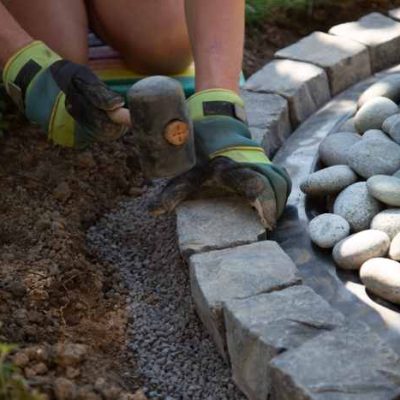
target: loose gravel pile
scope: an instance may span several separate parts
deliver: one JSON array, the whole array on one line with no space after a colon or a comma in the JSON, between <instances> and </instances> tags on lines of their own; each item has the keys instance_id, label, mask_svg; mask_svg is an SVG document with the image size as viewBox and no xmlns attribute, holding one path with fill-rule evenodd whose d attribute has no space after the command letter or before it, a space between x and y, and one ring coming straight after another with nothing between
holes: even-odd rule
<instances>
[{"instance_id":1,"label":"loose gravel pile","mask_svg":"<svg viewBox=\"0 0 400 400\"><path fill-rule=\"evenodd\" d=\"M359 108L352 121L346 124L348 131L338 132L328 136L321 144L319 150L319 158L325 168L311 174L301 185L302 191L310 196L325 196L328 204L332 205L327 213L318 216L311 221L309 228L311 240L321 248L333 248L332 255L337 266L344 269L359 271L361 280L370 291L387 300L400 304L400 112L398 104L400 100L400 73L385 78L370 87L359 99Z\"/></svg>"},{"instance_id":2,"label":"loose gravel pile","mask_svg":"<svg viewBox=\"0 0 400 400\"><path fill-rule=\"evenodd\" d=\"M129 286L130 296L129 300L131 348L134 353L144 385L145 394L151 399L163 399L167 400L180 399L238 400L244 398L235 387L230 377L230 370L220 357L213 342L203 328L195 312L191 297L188 268L180 256L177 244L175 220L174 216L152 218L147 212L147 205L158 188L152 188L141 197L121 204L117 210L104 218L88 231L88 241L90 249L102 258L119 266L122 274Z\"/></svg>"}]
</instances>

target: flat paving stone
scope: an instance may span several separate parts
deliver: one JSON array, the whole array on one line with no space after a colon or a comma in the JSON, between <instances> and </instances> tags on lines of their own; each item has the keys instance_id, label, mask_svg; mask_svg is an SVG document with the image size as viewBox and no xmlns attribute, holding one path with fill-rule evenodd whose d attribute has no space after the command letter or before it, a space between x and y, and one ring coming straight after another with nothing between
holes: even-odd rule
<instances>
[{"instance_id":1,"label":"flat paving stone","mask_svg":"<svg viewBox=\"0 0 400 400\"><path fill-rule=\"evenodd\" d=\"M238 198L210 198L208 199L202 199L186 201L179 205L176 211L177 217L177 228L179 247L182 255L186 258L193 254L213 250L233 247L258 241L260 239L265 238L266 233L265 229L260 222L259 217L255 211L242 199Z\"/></svg>"},{"instance_id":2,"label":"flat paving stone","mask_svg":"<svg viewBox=\"0 0 400 400\"><path fill-rule=\"evenodd\" d=\"M232 366L233 379L238 386L250 400L267 400L270 393L272 383L269 368L269 363L272 358L285 351L297 347L306 341L324 332L334 329L344 323L344 316L331 308L328 303L307 286L294 286L279 291L239 300L230 300L225 303L224 310L226 325L228 350Z\"/></svg>"},{"instance_id":3,"label":"flat paving stone","mask_svg":"<svg viewBox=\"0 0 400 400\"><path fill-rule=\"evenodd\" d=\"M329 332L322 334L310 340L299 347L275 358L270 364L272 375L273 385L271 399L294 400L381 400L399 399L400 394L400 356L364 323L354 322Z\"/></svg>"},{"instance_id":4,"label":"flat paving stone","mask_svg":"<svg viewBox=\"0 0 400 400\"><path fill-rule=\"evenodd\" d=\"M268 156L273 156L291 134L292 130L289 118L289 108L288 101L282 96L274 94L252 92L245 90L241 90L241 96L245 103L249 126L253 139L264 148Z\"/></svg>"},{"instance_id":5,"label":"flat paving stone","mask_svg":"<svg viewBox=\"0 0 400 400\"><path fill-rule=\"evenodd\" d=\"M333 27L329 30L329 33L348 39L354 40L367 46L369 50L372 70L374 72L379 71L400 62L400 54L399 50L400 44L400 24L392 19L380 13L375 12L362 17L358 21L341 24Z\"/></svg>"},{"instance_id":6,"label":"flat paving stone","mask_svg":"<svg viewBox=\"0 0 400 400\"><path fill-rule=\"evenodd\" d=\"M348 87L371 75L371 71L369 55L367 47L355 41L328 34L321 32L315 32L289 46L276 52L275 55L280 58L284 58L307 62L314 64L325 69L328 74L332 95L339 93Z\"/></svg>"},{"instance_id":7,"label":"flat paving stone","mask_svg":"<svg viewBox=\"0 0 400 400\"><path fill-rule=\"evenodd\" d=\"M189 259L192 294L200 318L212 336L221 354L226 358L226 344L223 311L223 302L234 299L243 299L260 294L282 289L302 282L298 276L296 266L276 242L269 241L260 242L228 249L194 255Z\"/></svg>"},{"instance_id":8,"label":"flat paving stone","mask_svg":"<svg viewBox=\"0 0 400 400\"><path fill-rule=\"evenodd\" d=\"M290 60L276 60L267 64L260 70L250 77L244 86L245 90L262 93L274 93L282 96L288 100L290 112L290 117L293 128L306 119L330 99L330 94L328 78L324 70L314 65Z\"/></svg>"}]
</instances>

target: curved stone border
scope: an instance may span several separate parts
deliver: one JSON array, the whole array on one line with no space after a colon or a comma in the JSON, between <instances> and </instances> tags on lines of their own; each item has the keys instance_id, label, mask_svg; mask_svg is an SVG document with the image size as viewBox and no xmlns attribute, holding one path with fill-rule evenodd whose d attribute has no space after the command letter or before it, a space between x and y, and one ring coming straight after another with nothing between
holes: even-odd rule
<instances>
[{"instance_id":1,"label":"curved stone border","mask_svg":"<svg viewBox=\"0 0 400 400\"><path fill-rule=\"evenodd\" d=\"M200 199L186 202L177 209L178 238L182 254L190 265L192 295L200 317L213 337L222 356L231 364L234 380L249 399L265 400L270 399L348 399L386 399L399 397L400 357L389 345L387 331L378 314L360 302L345 288L331 268L324 268L324 274L313 260L312 252L304 250L303 241L308 240L304 225L308 220L305 198L298 189L301 178L314 168L316 150L321 140L349 118L356 111L356 99L363 89L375 81L373 77L338 96L314 115L331 97L382 69L400 62L400 23L381 14L372 13L355 22L334 26L328 34L317 32L276 53L277 59L269 63L249 79L242 91L248 113L252 135L271 157L285 144L274 160L286 166L295 182L286 216L273 236L289 254L290 259L276 242L263 240L263 230L258 221L249 216L249 207L236 199ZM376 332L363 322L355 322L358 318L377 328ZM290 133L301 124L295 133Z\"/></svg>"}]
</instances>

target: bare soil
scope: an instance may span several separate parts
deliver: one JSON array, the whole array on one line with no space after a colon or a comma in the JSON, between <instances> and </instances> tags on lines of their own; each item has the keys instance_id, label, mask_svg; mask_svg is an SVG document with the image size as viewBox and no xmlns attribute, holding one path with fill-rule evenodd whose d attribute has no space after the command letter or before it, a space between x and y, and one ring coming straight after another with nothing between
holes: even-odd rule
<instances>
[{"instance_id":1,"label":"bare soil","mask_svg":"<svg viewBox=\"0 0 400 400\"><path fill-rule=\"evenodd\" d=\"M47 394L49 398L66 399L124 399L143 400L140 376L136 375L135 363L126 347L127 340L126 289L115 266L101 262L88 252L85 243L86 230L102 215L128 196L137 196L147 189L141 176L130 135L115 143L96 145L86 152L58 148L47 143L43 134L17 117L14 109L11 105L7 116L11 125L0 142L0 340L19 344L19 349L13 357L30 384ZM247 28L244 69L247 77L271 59L276 50L296 41L301 37L315 30L325 31L334 24L352 20L372 11L389 9L400 5L400 1L378 0L340 0L329 6L316 5L312 13L275 12L273 16Z\"/></svg>"}]
</instances>

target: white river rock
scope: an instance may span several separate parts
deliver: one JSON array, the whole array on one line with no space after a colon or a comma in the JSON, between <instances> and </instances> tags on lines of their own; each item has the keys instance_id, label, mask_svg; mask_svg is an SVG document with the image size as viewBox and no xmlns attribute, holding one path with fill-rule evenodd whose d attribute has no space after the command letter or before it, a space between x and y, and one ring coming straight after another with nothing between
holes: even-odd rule
<instances>
[{"instance_id":1,"label":"white river rock","mask_svg":"<svg viewBox=\"0 0 400 400\"><path fill-rule=\"evenodd\" d=\"M351 132L338 132L327 136L321 143L319 147L319 155L321 160L326 166L341 165L347 165L348 152L351 147L355 144L359 142L362 138L359 134Z\"/></svg>"},{"instance_id":2,"label":"white river rock","mask_svg":"<svg viewBox=\"0 0 400 400\"><path fill-rule=\"evenodd\" d=\"M300 187L303 192L310 195L325 195L339 192L348 186L356 182L358 178L354 171L349 167L345 165L337 165L322 169L311 174L307 178L301 185Z\"/></svg>"},{"instance_id":3,"label":"white river rock","mask_svg":"<svg viewBox=\"0 0 400 400\"><path fill-rule=\"evenodd\" d=\"M369 192L373 197L382 202L390 206L400 207L400 178L392 176L382 175L375 175L368 179L367 183L367 187Z\"/></svg>"},{"instance_id":4,"label":"white river rock","mask_svg":"<svg viewBox=\"0 0 400 400\"><path fill-rule=\"evenodd\" d=\"M396 261L385 258L372 258L363 264L360 270L360 276L361 280L368 290L377 295L385 299L394 303L400 304L400 263Z\"/></svg>"},{"instance_id":5,"label":"white river rock","mask_svg":"<svg viewBox=\"0 0 400 400\"><path fill-rule=\"evenodd\" d=\"M382 208L381 204L369 194L366 182L357 182L344 189L338 196L334 202L333 213L341 216L348 221L351 227L352 231L356 232L368 229L374 216L379 213Z\"/></svg>"},{"instance_id":6,"label":"white river rock","mask_svg":"<svg viewBox=\"0 0 400 400\"><path fill-rule=\"evenodd\" d=\"M384 232L388 234L388 235L392 240L400 231L400 209L395 208L392 208L379 212L373 219L371 223L371 229L379 230Z\"/></svg>"},{"instance_id":7,"label":"white river rock","mask_svg":"<svg viewBox=\"0 0 400 400\"><path fill-rule=\"evenodd\" d=\"M350 233L350 226L348 222L342 217L338 215L327 213L320 215L316 217L310 222L309 227L309 232L311 240L317 245L322 248L331 248L337 243L348 236Z\"/></svg>"},{"instance_id":8,"label":"white river rock","mask_svg":"<svg viewBox=\"0 0 400 400\"><path fill-rule=\"evenodd\" d=\"M375 230L364 230L366 231L359 232L348 237L336 244L333 250L333 258L336 264L343 269L356 270L360 268L362 264L372 258L385 256L387 254L390 244L390 240L387 234L383 232Z\"/></svg>"},{"instance_id":9,"label":"white river rock","mask_svg":"<svg viewBox=\"0 0 400 400\"><path fill-rule=\"evenodd\" d=\"M364 103L361 107L357 112L354 119L356 128L359 133L363 133L370 129L380 129L384 121L390 116L398 112L399 110L398 106L391 100L387 98L378 96L371 99Z\"/></svg>"},{"instance_id":10,"label":"white river rock","mask_svg":"<svg viewBox=\"0 0 400 400\"><path fill-rule=\"evenodd\" d=\"M358 174L367 179L374 175L391 175L397 171L400 167L400 146L397 144L384 139L365 139L353 145L348 151L347 164Z\"/></svg>"}]
</instances>

